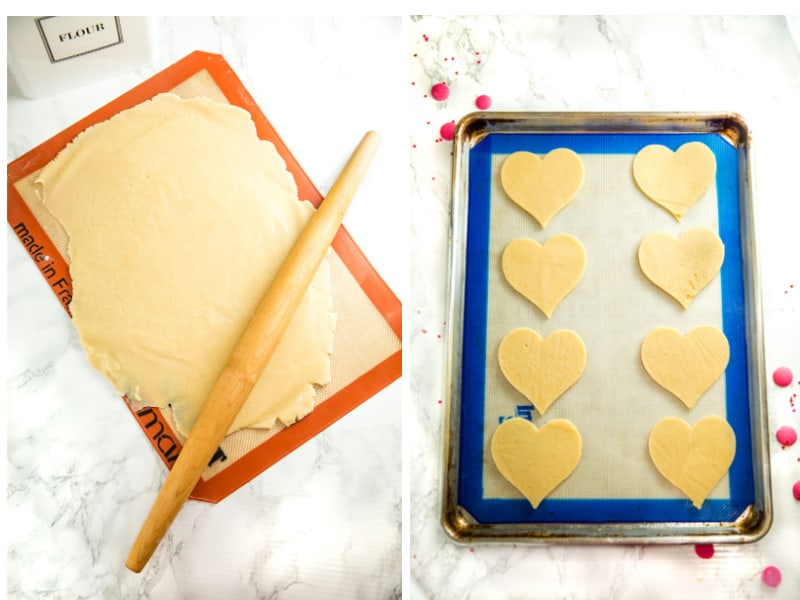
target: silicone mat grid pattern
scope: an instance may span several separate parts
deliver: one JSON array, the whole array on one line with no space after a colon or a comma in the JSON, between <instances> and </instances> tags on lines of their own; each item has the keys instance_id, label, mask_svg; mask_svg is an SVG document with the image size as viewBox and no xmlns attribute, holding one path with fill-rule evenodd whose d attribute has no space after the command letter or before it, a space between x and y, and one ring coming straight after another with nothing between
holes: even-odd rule
<instances>
[{"instance_id":1,"label":"silicone mat grid pattern","mask_svg":"<svg viewBox=\"0 0 800 600\"><path fill-rule=\"evenodd\" d=\"M459 501L480 523L551 522L686 522L733 521L754 499L750 434L739 203L737 151L718 134L490 134L470 150L459 476ZM535 510L495 469L488 451L491 436L502 418L524 416L541 425L557 417L572 419L583 436L583 458L576 471ZM737 454L728 475L718 485L699 511L656 472L646 453L647 434L659 419L674 415L693 423L706 414L725 416L737 435ZM512 327L530 327L545 335L559 328L573 328L587 344L587 368L581 379L542 416L504 378L497 367L496 350L500 340ZM690 411L646 376L639 361L640 340L655 326L671 326L685 332L702 323L721 326L731 345L731 359L725 374ZM725 244L726 256L721 275L685 310L640 275L636 258L639 240L650 231L662 230L677 234L695 225L717 229ZM507 285L499 268L500 254L509 240L523 236L542 242L558 232L574 234L587 248L587 269L580 283L548 320ZM505 156L520 149L542 155L556 147L568 147L582 156L587 177L576 199L552 220L545 230L506 196L499 184L499 169ZM649 200L636 188L631 175L632 156L646 144L660 143L674 150L688 141L702 141L712 149L717 159L716 185L678 222L666 211Z\"/></svg>"}]
</instances>

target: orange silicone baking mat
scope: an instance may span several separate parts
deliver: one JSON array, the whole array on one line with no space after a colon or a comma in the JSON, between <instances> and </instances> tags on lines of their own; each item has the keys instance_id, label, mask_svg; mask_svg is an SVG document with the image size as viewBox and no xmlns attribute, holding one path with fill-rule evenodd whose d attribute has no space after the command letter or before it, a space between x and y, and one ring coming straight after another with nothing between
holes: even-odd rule
<instances>
[{"instance_id":1,"label":"orange silicone baking mat","mask_svg":"<svg viewBox=\"0 0 800 600\"><path fill-rule=\"evenodd\" d=\"M401 376L401 304L342 226L333 242L330 260L334 307L337 317L330 383L318 388L314 411L290 427L278 426L270 430L244 429L225 438L191 495L194 499L218 502ZM272 142L295 178L299 197L319 206L322 196L298 163L224 58L219 55L196 51L51 138L8 165L8 223L39 269L45 281L69 314L72 286L66 255L67 236L57 221L50 216L35 192L33 182L40 169L50 161L80 132L160 93L171 92L184 97L205 96L241 107L250 113L260 138ZM126 406L166 466L171 469L185 439L176 431L170 410L136 405L124 398Z\"/></svg>"}]
</instances>

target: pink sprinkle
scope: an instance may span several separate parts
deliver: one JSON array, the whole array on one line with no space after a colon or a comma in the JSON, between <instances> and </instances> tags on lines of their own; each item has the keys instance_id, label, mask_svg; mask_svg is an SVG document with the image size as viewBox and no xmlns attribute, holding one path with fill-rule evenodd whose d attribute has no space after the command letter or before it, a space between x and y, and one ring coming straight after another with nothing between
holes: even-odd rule
<instances>
[{"instance_id":1,"label":"pink sprinkle","mask_svg":"<svg viewBox=\"0 0 800 600\"><path fill-rule=\"evenodd\" d=\"M703 559L710 559L714 554L714 548L713 544L696 544L695 547L695 552L697 556Z\"/></svg>"},{"instance_id":2,"label":"pink sprinkle","mask_svg":"<svg viewBox=\"0 0 800 600\"><path fill-rule=\"evenodd\" d=\"M477 98L475 103L478 109L482 110L486 110L491 106L492 102L491 98L487 95L482 95Z\"/></svg>"},{"instance_id":3,"label":"pink sprinkle","mask_svg":"<svg viewBox=\"0 0 800 600\"><path fill-rule=\"evenodd\" d=\"M793 486L792 490L794 498L799 501L800 501L800 480L798 480Z\"/></svg>"},{"instance_id":4,"label":"pink sprinkle","mask_svg":"<svg viewBox=\"0 0 800 600\"><path fill-rule=\"evenodd\" d=\"M781 572L777 567L773 566L768 566L763 570L762 575L762 581L768 586L772 587L776 587L780 584L781 580Z\"/></svg>"},{"instance_id":5,"label":"pink sprinkle","mask_svg":"<svg viewBox=\"0 0 800 600\"><path fill-rule=\"evenodd\" d=\"M455 124L452 122L448 122L443 125L440 129L440 134L443 139L450 141L454 139Z\"/></svg>"},{"instance_id":6,"label":"pink sprinkle","mask_svg":"<svg viewBox=\"0 0 800 600\"><path fill-rule=\"evenodd\" d=\"M446 100L449 96L450 90L446 83L436 83L431 89L431 94L434 99L438 101L442 101Z\"/></svg>"},{"instance_id":7,"label":"pink sprinkle","mask_svg":"<svg viewBox=\"0 0 800 600\"><path fill-rule=\"evenodd\" d=\"M777 440L783 447L792 446L797 440L797 433L792 427L788 426L782 426L777 430L776 435Z\"/></svg>"},{"instance_id":8,"label":"pink sprinkle","mask_svg":"<svg viewBox=\"0 0 800 600\"><path fill-rule=\"evenodd\" d=\"M787 387L792 381L793 375L791 371L788 367L779 367L774 371L773 375L773 379L776 385L783 387Z\"/></svg>"}]
</instances>

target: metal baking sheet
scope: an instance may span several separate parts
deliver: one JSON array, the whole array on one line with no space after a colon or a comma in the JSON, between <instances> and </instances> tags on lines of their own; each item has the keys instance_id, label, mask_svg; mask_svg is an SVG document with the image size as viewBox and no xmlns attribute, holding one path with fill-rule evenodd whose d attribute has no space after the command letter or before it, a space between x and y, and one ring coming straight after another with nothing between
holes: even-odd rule
<instances>
[{"instance_id":1,"label":"metal baking sheet","mask_svg":"<svg viewBox=\"0 0 800 600\"><path fill-rule=\"evenodd\" d=\"M676 543L749 542L763 537L771 523L762 333L754 236L750 130L740 116L733 114L641 113L483 113L468 114L457 125L454 146L449 292L450 324L446 385L447 411L442 519L445 530L457 541ZM576 470L535 509L497 472L488 450L492 433L504 419L514 416L526 418L540 426L556 418L570 419L581 432L584 454ZM647 452L647 435L662 417L677 416L692 424L709 413L724 417L735 431L737 447L733 465L699 510L655 470ZM577 331L587 346L587 366L582 378L542 415L502 377L496 361L497 347L502 336L515 327L530 327L544 336L563 327ZM704 323L722 328L732 351L726 372L690 410L648 378L638 357L642 338L655 327L669 326L685 332ZM725 259L719 276L685 310L641 275L635 255L640 241L650 231L667 231L676 235L696 225L717 230L725 245ZM569 233L580 239L587 251L587 267L581 282L548 319L507 285L499 265L504 245L520 236L543 242L558 233ZM717 157L716 182L680 222L637 190L631 173L633 156L647 144L662 144L673 150L690 141L704 142ZM545 229L506 196L498 177L503 158L521 149L541 156L561 146L579 153L585 168L584 184L574 201L552 219Z\"/></svg>"}]
</instances>

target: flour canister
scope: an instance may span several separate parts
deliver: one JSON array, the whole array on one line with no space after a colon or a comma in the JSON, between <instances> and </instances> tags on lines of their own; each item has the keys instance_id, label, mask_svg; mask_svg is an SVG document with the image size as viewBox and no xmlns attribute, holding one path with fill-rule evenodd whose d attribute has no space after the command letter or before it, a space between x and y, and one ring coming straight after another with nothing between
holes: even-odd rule
<instances>
[{"instance_id":1,"label":"flour canister","mask_svg":"<svg viewBox=\"0 0 800 600\"><path fill-rule=\"evenodd\" d=\"M8 18L8 69L22 95L32 99L45 97L130 71L152 62L155 48L155 21L150 17L91 16L18 16Z\"/></svg>"}]
</instances>

